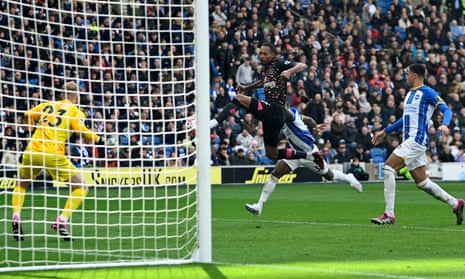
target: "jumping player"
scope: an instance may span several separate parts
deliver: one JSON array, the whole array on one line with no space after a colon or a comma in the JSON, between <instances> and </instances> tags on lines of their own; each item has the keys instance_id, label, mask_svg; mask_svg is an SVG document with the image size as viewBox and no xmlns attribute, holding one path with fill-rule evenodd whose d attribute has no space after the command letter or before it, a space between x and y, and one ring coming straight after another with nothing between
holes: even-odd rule
<instances>
[{"instance_id":1,"label":"jumping player","mask_svg":"<svg viewBox=\"0 0 465 279\"><path fill-rule=\"evenodd\" d=\"M283 133L286 137L292 149L315 155L313 160L305 159L282 159L278 161L268 180L264 185L259 199L257 203L245 205L246 210L256 216L260 216L263 210L264 205L274 190L279 180L282 176L291 172L299 167L305 167L311 171L321 175L326 179L330 181L337 180L345 181L359 193L363 190L361 183L355 178L353 174L345 174L340 171L329 169L327 164L322 157L314 154L320 154L318 146L315 143L315 138L311 130L323 128L323 124L319 125L310 117L301 115L294 107L290 109L292 117L288 117L283 128Z\"/></svg>"}]
</instances>

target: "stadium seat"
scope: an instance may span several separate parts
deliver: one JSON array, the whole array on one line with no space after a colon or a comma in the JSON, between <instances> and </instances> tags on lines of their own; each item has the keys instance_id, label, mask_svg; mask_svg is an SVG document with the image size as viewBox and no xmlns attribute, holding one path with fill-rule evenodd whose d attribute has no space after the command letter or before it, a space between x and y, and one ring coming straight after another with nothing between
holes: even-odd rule
<instances>
[{"instance_id":1,"label":"stadium seat","mask_svg":"<svg viewBox=\"0 0 465 279\"><path fill-rule=\"evenodd\" d=\"M120 136L120 145L128 145L129 141L128 137L126 136Z\"/></svg>"},{"instance_id":2,"label":"stadium seat","mask_svg":"<svg viewBox=\"0 0 465 279\"><path fill-rule=\"evenodd\" d=\"M160 145L162 142L160 136L153 136L152 144L156 145Z\"/></svg>"},{"instance_id":3,"label":"stadium seat","mask_svg":"<svg viewBox=\"0 0 465 279\"><path fill-rule=\"evenodd\" d=\"M385 159L386 161L387 154L387 150L384 148L373 148L370 150L371 158L373 163L384 163Z\"/></svg>"}]
</instances>

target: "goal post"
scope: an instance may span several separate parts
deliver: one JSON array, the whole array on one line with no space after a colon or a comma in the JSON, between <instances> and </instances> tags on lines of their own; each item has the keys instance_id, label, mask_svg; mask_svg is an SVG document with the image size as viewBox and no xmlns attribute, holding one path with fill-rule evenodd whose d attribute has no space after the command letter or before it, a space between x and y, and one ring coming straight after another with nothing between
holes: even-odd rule
<instances>
[{"instance_id":1,"label":"goal post","mask_svg":"<svg viewBox=\"0 0 465 279\"><path fill-rule=\"evenodd\" d=\"M208 0L105 0L83 1L59 0L51 1L5 0L0 2L0 120L2 140L0 148L2 154L0 184L0 245L5 248L0 258L0 272L25 270L171 264L212 261L210 138L209 119L209 49L204 42L209 42L208 27ZM73 241L65 241L51 226L62 212L71 192L70 183L56 181L43 171L27 188L20 218L24 231L24 241L15 241L12 229L12 197L18 176L19 156L28 144L32 132L28 132L29 125L24 122L24 112L43 102L54 102L63 98L60 88L67 81L77 82L80 92L79 107L87 117L85 125L106 139L105 145L92 144L75 132L66 144L66 155L79 170L89 188L89 193L80 206L72 212L68 225Z\"/></svg>"}]
</instances>

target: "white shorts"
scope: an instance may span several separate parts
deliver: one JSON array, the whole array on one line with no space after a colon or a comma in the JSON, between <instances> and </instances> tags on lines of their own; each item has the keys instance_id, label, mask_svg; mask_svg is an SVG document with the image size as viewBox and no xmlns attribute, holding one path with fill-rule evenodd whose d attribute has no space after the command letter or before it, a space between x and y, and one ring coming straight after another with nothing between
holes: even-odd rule
<instances>
[{"instance_id":1,"label":"white shorts","mask_svg":"<svg viewBox=\"0 0 465 279\"><path fill-rule=\"evenodd\" d=\"M299 167L304 167L308 169L317 174L322 175L322 176L327 174L328 170L328 165L326 161L324 161L324 168L321 170L318 165L311 160L303 159L282 159L291 169L293 171ZM318 152L319 150L318 146L315 144L312 149L312 153Z\"/></svg>"},{"instance_id":2,"label":"white shorts","mask_svg":"<svg viewBox=\"0 0 465 279\"><path fill-rule=\"evenodd\" d=\"M426 146L420 144L415 142L413 138L410 138L400 144L393 152L397 156L403 159L406 166L409 170L413 170L419 167L426 166L427 162L426 154L425 153L427 149Z\"/></svg>"}]
</instances>

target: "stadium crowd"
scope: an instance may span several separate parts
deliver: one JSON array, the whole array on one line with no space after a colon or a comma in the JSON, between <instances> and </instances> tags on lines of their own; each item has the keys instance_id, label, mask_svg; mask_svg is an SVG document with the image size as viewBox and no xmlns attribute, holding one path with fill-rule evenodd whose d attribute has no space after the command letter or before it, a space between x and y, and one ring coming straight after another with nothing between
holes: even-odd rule
<instances>
[{"instance_id":1,"label":"stadium crowd","mask_svg":"<svg viewBox=\"0 0 465 279\"><path fill-rule=\"evenodd\" d=\"M372 133L389 125L402 115L403 99L407 91L404 68L411 63L424 63L428 68L427 84L439 91L454 113L449 135L436 132L442 116L439 112L430 127L431 139L427 154L431 162L465 162L465 35L463 27L463 7L461 1L367 0L291 0L265 1L261 0L229 1L209 1L210 21L210 68L211 76L210 105L212 117L235 96L237 84L248 84L258 79L260 68L258 49L263 41L274 43L282 57L306 63L308 70L288 80L288 103L316 120L327 125L318 142L326 160L331 163L348 163L356 156L360 162L378 161L374 154L381 153L383 159L401 142L399 134L390 134L384 145L374 147L371 143ZM69 149L75 164L84 167L91 165L110 166L180 166L193 164L195 147L191 140L196 134L183 132L189 127L189 116L193 114L194 70L191 56L193 49L193 6L181 10L180 5L169 5L171 1L158 2L145 0L136 13L145 19L133 21L117 15L127 13L122 5L79 1L40 1L24 0L20 2L0 1L0 78L2 98L1 124L2 136L2 167L13 167L16 151L24 149L27 132L21 125L23 112L43 99L61 98L56 90L68 79L78 80L82 93L81 106L90 120L89 126L107 137L107 147L81 147L80 139L72 138ZM265 155L261 123L250 114L239 111L211 132L212 165L273 164ZM249 92L263 99L263 90Z\"/></svg>"}]
</instances>

